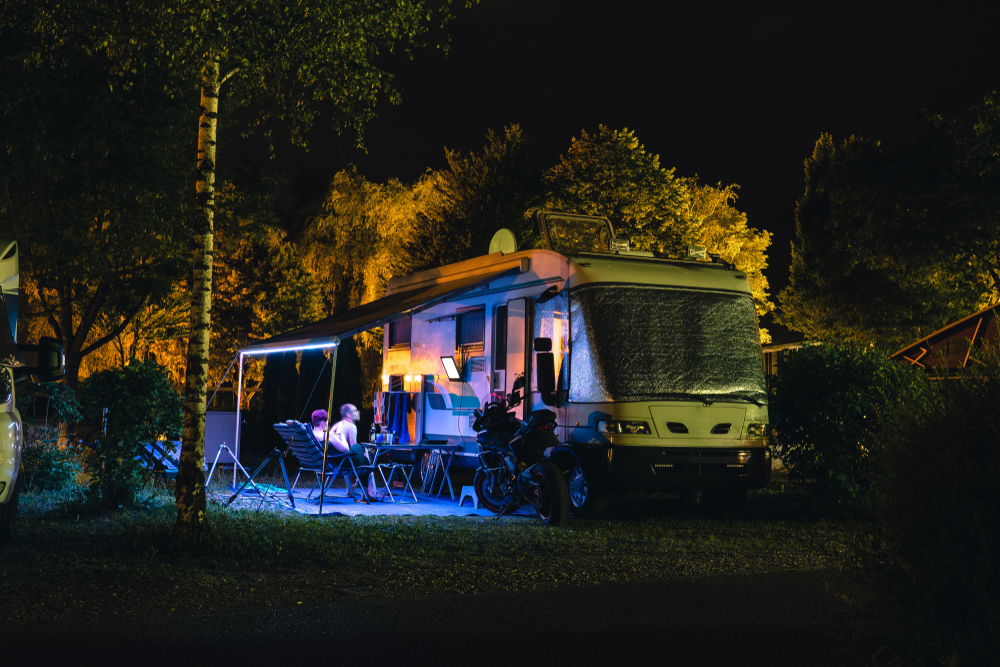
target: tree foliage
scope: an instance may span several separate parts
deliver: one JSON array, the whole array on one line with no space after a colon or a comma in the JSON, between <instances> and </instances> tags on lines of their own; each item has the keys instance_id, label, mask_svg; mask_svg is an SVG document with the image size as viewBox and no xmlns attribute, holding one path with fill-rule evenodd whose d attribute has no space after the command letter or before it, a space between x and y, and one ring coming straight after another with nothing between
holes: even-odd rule
<instances>
[{"instance_id":1,"label":"tree foliage","mask_svg":"<svg viewBox=\"0 0 1000 667\"><path fill-rule=\"evenodd\" d=\"M1000 400L1000 362L994 349L977 354L984 362L947 380L933 383L929 395L911 395L899 407L893 429L883 429L872 455L871 475L878 503L871 516L882 551L868 554L864 576L886 602L878 610L894 636L894 647L914 665L960 664L986 665L1000 662L1000 570L996 566L1000 553L1000 414L995 408ZM887 554L899 565L884 567Z\"/></svg>"},{"instance_id":2,"label":"tree foliage","mask_svg":"<svg viewBox=\"0 0 1000 667\"><path fill-rule=\"evenodd\" d=\"M152 300L164 297L178 278L184 241L181 224L186 211L179 194L187 185L182 167L188 157L172 132L182 122L191 120L163 89L163 77L151 71L130 91L115 90L105 62L69 55L58 65L30 60L33 43L21 24L4 27L2 72L6 83L0 90L4 148L0 155L4 194L0 207L0 235L19 240L28 306L22 313L27 318L41 318L66 349L67 382L75 386L82 359L115 339Z\"/></svg>"},{"instance_id":3,"label":"tree foliage","mask_svg":"<svg viewBox=\"0 0 1000 667\"><path fill-rule=\"evenodd\" d=\"M898 426L897 420L906 418L897 409L907 397L919 397L926 388L926 381L918 370L894 362L878 351L870 349L864 350L836 344L825 344L806 348L788 357L772 380L769 405L775 454L789 467L793 478L803 481L820 497L827 501L850 506L864 505L870 502L870 453L885 431Z\"/></svg>"},{"instance_id":4,"label":"tree foliage","mask_svg":"<svg viewBox=\"0 0 1000 667\"><path fill-rule=\"evenodd\" d=\"M15 4L31 17L31 26L45 44L34 52L38 58L50 58L59 44L77 44L90 54L103 56L128 88L149 68L162 68L172 75L171 91L181 95L199 90L197 134L198 148L192 228L188 358L185 389L184 444L177 487L178 525L183 531L193 531L205 520L205 496L203 472L205 407L209 372L216 166L219 118L237 119L232 110L251 103L258 104L254 127L276 121L288 127L293 141L303 145L321 110L332 112L331 127L360 134L380 95L399 100L389 74L376 63L381 54L400 48L406 52L424 42L432 10L423 0L339 0L317 4L301 0L280 3L275 0L179 0L166 5L148 0L96 0L37 5L23 0ZM449 2L437 8L447 20Z\"/></svg>"},{"instance_id":5,"label":"tree foliage","mask_svg":"<svg viewBox=\"0 0 1000 667\"><path fill-rule=\"evenodd\" d=\"M683 183L674 176L674 170L661 167L658 155L648 153L632 132L627 130L610 130L601 124L594 135L582 130L580 138L574 138L567 153L545 176L547 195L546 207L550 210L609 217L617 236L628 239L633 249L654 251L666 256L684 256L688 245L698 237L697 220L684 215L688 202L688 193Z\"/></svg>"},{"instance_id":6,"label":"tree foliage","mask_svg":"<svg viewBox=\"0 0 1000 667\"><path fill-rule=\"evenodd\" d=\"M320 210L309 220L300 242L305 265L314 273L323 295L325 312L331 315L383 297L390 278L415 271L413 256L406 250L416 232L421 213L437 196L431 179L425 178L410 188L393 179L383 185L371 183L352 168L336 174ZM381 375L382 329L357 334L357 351L362 360L362 385L367 396L373 390Z\"/></svg>"},{"instance_id":7,"label":"tree foliage","mask_svg":"<svg viewBox=\"0 0 1000 667\"><path fill-rule=\"evenodd\" d=\"M416 270L423 270L487 254L492 237L500 228L508 228L513 232L520 248L534 247L538 240L537 228L530 214L540 200L540 181L531 166L533 146L525 137L519 125L512 124L499 133L488 130L482 152L465 156L456 151L445 149L448 168L429 174L422 186L431 188L434 194L425 198L426 205L418 212L418 226L407 247Z\"/></svg>"},{"instance_id":8,"label":"tree foliage","mask_svg":"<svg viewBox=\"0 0 1000 667\"><path fill-rule=\"evenodd\" d=\"M134 503L139 492L148 481L150 472L136 459L144 444L164 437L173 441L180 435L182 421L182 400L171 385L169 373L156 363L134 362L124 369L108 370L94 374L83 383L79 395L84 415L94 423L106 423L106 432L97 439L90 472L91 480L87 501L98 507L114 507Z\"/></svg>"},{"instance_id":9,"label":"tree foliage","mask_svg":"<svg viewBox=\"0 0 1000 667\"><path fill-rule=\"evenodd\" d=\"M896 346L905 344L1000 298L1000 113L991 98L956 119L925 117L921 136L892 151L872 140L852 136L838 145L830 135L822 135L806 165L806 190L796 209L796 228L790 286L781 294L781 322L812 337Z\"/></svg>"},{"instance_id":10,"label":"tree foliage","mask_svg":"<svg viewBox=\"0 0 1000 667\"><path fill-rule=\"evenodd\" d=\"M689 194L684 214L691 227L699 230L697 244L706 248L709 253L717 254L746 275L749 282L758 318L774 310L774 304L770 301L769 284L764 272L768 264L767 252L773 235L765 230L758 230L748 226L747 216L735 207L738 185L724 186L720 183L715 186L699 183L697 177L682 180ZM766 343L770 340L766 330L761 329L762 341Z\"/></svg>"},{"instance_id":11,"label":"tree foliage","mask_svg":"<svg viewBox=\"0 0 1000 667\"><path fill-rule=\"evenodd\" d=\"M217 217L220 227L213 276L213 321L211 351L211 385L220 382L239 350L248 344L320 319L323 315L322 298L315 276L301 260L296 247L272 221L272 193L267 193L261 198L249 195L231 182L219 188ZM249 387L243 399L249 402L263 374L263 361L250 358L245 363L244 378Z\"/></svg>"}]
</instances>

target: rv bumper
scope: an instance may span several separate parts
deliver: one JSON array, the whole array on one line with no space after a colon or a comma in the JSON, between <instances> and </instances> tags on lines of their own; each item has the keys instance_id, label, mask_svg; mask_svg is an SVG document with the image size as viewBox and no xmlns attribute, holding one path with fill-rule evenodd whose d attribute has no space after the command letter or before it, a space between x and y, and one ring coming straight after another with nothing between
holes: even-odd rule
<instances>
[{"instance_id":1,"label":"rv bumper","mask_svg":"<svg viewBox=\"0 0 1000 667\"><path fill-rule=\"evenodd\" d=\"M767 486L771 472L771 454L764 441L750 441L735 442L733 447L690 448L621 446L615 445L574 445L572 448L588 475L603 492L646 491L678 492L759 489Z\"/></svg>"}]
</instances>

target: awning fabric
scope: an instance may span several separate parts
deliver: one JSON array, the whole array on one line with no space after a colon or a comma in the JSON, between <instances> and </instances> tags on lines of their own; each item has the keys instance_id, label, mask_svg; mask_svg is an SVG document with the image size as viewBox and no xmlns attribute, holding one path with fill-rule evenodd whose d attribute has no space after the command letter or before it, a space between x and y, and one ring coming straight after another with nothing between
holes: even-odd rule
<instances>
[{"instance_id":1,"label":"awning fabric","mask_svg":"<svg viewBox=\"0 0 1000 667\"><path fill-rule=\"evenodd\" d=\"M471 290L504 276L519 273L520 268L508 268L495 273L468 276L396 293L313 323L292 331L277 335L246 347L240 351L245 354L260 354L269 352L332 346L341 339L384 324L396 316L410 311L415 312L428 308L449 298Z\"/></svg>"}]
</instances>

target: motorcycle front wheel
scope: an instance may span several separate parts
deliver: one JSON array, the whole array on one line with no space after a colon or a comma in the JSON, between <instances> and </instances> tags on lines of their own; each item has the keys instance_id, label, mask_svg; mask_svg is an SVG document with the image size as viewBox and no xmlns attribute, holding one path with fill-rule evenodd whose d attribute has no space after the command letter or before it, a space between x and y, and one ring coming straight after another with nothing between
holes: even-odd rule
<instances>
[{"instance_id":1,"label":"motorcycle front wheel","mask_svg":"<svg viewBox=\"0 0 1000 667\"><path fill-rule=\"evenodd\" d=\"M532 481L538 484L534 498L529 498L534 506L537 514L548 526L559 527L564 526L569 510L570 501L566 481L554 464L549 461L543 461L535 466L532 472Z\"/></svg>"},{"instance_id":2,"label":"motorcycle front wheel","mask_svg":"<svg viewBox=\"0 0 1000 667\"><path fill-rule=\"evenodd\" d=\"M488 472L478 468L474 480L474 487L481 506L496 514L500 514L511 501L511 494L504 492L498 472Z\"/></svg>"}]
</instances>

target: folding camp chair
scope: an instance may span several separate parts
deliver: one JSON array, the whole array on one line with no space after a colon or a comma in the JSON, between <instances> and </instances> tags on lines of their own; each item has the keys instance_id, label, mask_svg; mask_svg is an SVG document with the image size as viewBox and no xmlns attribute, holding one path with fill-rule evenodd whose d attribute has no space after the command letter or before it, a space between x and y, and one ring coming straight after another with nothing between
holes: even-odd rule
<instances>
[{"instance_id":1,"label":"folding camp chair","mask_svg":"<svg viewBox=\"0 0 1000 667\"><path fill-rule=\"evenodd\" d=\"M313 492L319 487L323 468L323 445L318 441L310 428L299 422L290 420L284 423L274 424L275 429L287 443L291 451L300 462L300 471L292 486L293 490L302 472L313 472L316 476L316 483L307 496L307 500L311 498ZM348 493L355 502L369 503L369 498L362 480L362 475L369 474L376 470L374 465L356 466L350 453L341 453L330 447L327 452L326 474L329 480L319 493L324 494L337 477L343 477ZM362 501L355 498L351 484L351 476L357 480L362 492Z\"/></svg>"},{"instance_id":2,"label":"folding camp chair","mask_svg":"<svg viewBox=\"0 0 1000 667\"><path fill-rule=\"evenodd\" d=\"M144 444L137 457L145 466L155 474L161 475L167 479L176 479L179 467L181 441L157 441Z\"/></svg>"}]
</instances>

